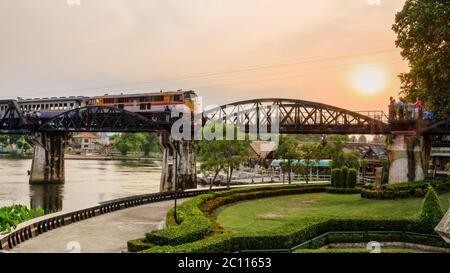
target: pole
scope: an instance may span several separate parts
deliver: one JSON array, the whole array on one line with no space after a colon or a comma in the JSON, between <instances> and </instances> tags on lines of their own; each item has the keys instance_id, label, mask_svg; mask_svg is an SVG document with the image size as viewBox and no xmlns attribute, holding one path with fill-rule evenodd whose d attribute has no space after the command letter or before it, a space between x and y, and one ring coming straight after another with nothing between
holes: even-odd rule
<instances>
[{"instance_id":1,"label":"pole","mask_svg":"<svg viewBox=\"0 0 450 273\"><path fill-rule=\"evenodd\" d=\"M180 224L178 223L177 212L177 206L178 188L178 155L177 146L175 143L175 149L174 154L175 158L174 162L175 166L174 180L175 184L175 192L174 197L175 195L174 202L174 219L177 224Z\"/></svg>"}]
</instances>

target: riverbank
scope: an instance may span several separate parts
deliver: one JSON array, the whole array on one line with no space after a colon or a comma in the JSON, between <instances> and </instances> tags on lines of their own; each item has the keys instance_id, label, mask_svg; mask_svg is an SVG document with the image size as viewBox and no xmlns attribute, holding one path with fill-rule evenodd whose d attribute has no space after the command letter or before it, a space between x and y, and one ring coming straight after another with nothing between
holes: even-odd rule
<instances>
[{"instance_id":1,"label":"riverbank","mask_svg":"<svg viewBox=\"0 0 450 273\"><path fill-rule=\"evenodd\" d=\"M14 160L19 159L17 160L24 159L32 159L32 154L20 154L12 152L7 152L9 153L0 153L0 159L10 159Z\"/></svg>"},{"instance_id":2,"label":"riverbank","mask_svg":"<svg viewBox=\"0 0 450 273\"><path fill-rule=\"evenodd\" d=\"M113 156L93 155L83 155L65 154L65 159L70 160L92 160L111 161L115 161L113 160L120 161L160 161L162 157L140 157L120 156Z\"/></svg>"}]
</instances>

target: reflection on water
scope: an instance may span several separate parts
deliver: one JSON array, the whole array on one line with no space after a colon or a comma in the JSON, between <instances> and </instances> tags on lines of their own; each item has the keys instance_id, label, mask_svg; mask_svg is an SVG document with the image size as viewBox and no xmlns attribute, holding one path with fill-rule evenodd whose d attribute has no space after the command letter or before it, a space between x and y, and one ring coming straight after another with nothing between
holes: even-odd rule
<instances>
[{"instance_id":1,"label":"reflection on water","mask_svg":"<svg viewBox=\"0 0 450 273\"><path fill-rule=\"evenodd\" d=\"M30 207L33 209L42 208L47 213L57 212L63 209L64 185L30 185Z\"/></svg>"},{"instance_id":2,"label":"reflection on water","mask_svg":"<svg viewBox=\"0 0 450 273\"><path fill-rule=\"evenodd\" d=\"M47 212L74 210L95 205L100 202L128 196L155 192L159 191L160 174L161 168L159 162L147 161L107 161L73 160L66 160L66 183L62 185L29 185L27 172L31 165L31 160L10 160L0 159L0 206L15 204L25 204L33 208L42 207Z\"/></svg>"}]
</instances>

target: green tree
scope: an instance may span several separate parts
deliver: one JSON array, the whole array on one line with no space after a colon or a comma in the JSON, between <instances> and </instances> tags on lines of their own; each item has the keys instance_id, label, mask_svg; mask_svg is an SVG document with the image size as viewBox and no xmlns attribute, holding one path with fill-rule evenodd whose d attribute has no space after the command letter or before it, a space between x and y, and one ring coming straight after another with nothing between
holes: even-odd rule
<instances>
[{"instance_id":1,"label":"green tree","mask_svg":"<svg viewBox=\"0 0 450 273\"><path fill-rule=\"evenodd\" d=\"M450 78L450 4L448 0L407 0L402 10L396 15L395 22L392 28L397 35L396 45L402 49L401 54L409 63L410 71L400 75L402 92L408 100L412 101L419 97L425 100L426 106L435 112L437 116L443 116L450 113L450 90L449 86Z\"/></svg>"},{"instance_id":2,"label":"green tree","mask_svg":"<svg viewBox=\"0 0 450 273\"><path fill-rule=\"evenodd\" d=\"M428 228L433 229L441 220L444 215L443 211L440 204L440 200L437 194L433 188L429 184L427 192L422 205L420 217L423 222Z\"/></svg>"},{"instance_id":3,"label":"green tree","mask_svg":"<svg viewBox=\"0 0 450 273\"><path fill-rule=\"evenodd\" d=\"M1 134L0 137L0 146L2 147L6 147L8 146L10 142L9 137L10 136Z\"/></svg>"},{"instance_id":4,"label":"green tree","mask_svg":"<svg viewBox=\"0 0 450 273\"><path fill-rule=\"evenodd\" d=\"M17 147L20 151L21 154L25 153L31 149L32 149L32 145L27 142L24 137L20 137L17 141L16 143Z\"/></svg>"},{"instance_id":5,"label":"green tree","mask_svg":"<svg viewBox=\"0 0 450 273\"><path fill-rule=\"evenodd\" d=\"M282 165L283 177L283 183L284 181L284 172L288 170L288 180L290 185L292 181L291 177L292 169L292 161L300 157L299 150L300 143L297 138L287 135L281 135L279 141L278 148L274 152L275 157L280 158L278 159L283 159ZM286 160L286 162L283 161Z\"/></svg>"},{"instance_id":6,"label":"green tree","mask_svg":"<svg viewBox=\"0 0 450 273\"><path fill-rule=\"evenodd\" d=\"M320 158L321 152L320 146L318 146L314 144L305 144L300 146L300 157L303 161L306 173L305 178L306 178L306 182L308 185L310 176L313 166L317 163Z\"/></svg>"},{"instance_id":7,"label":"green tree","mask_svg":"<svg viewBox=\"0 0 450 273\"><path fill-rule=\"evenodd\" d=\"M227 174L227 186L229 189L232 179L233 171L241 165L247 159L249 152L248 148L249 144L248 136L242 136L237 127L223 126L224 132L227 130L233 130L233 139L228 140L224 139L216 140L208 140L203 137L199 144L199 160L201 164L200 169L202 172L208 174L212 172L213 176L210 187L213 185L217 177L222 170L225 170ZM218 128L214 127L212 128L206 128L203 130L209 130L213 133Z\"/></svg>"},{"instance_id":8,"label":"green tree","mask_svg":"<svg viewBox=\"0 0 450 273\"><path fill-rule=\"evenodd\" d=\"M348 141L349 140L348 136L336 135L332 135L328 137L328 142L322 150L322 158L327 158L332 160L332 168L338 168L342 166L339 162L340 158L343 153L343 149Z\"/></svg>"},{"instance_id":9,"label":"green tree","mask_svg":"<svg viewBox=\"0 0 450 273\"><path fill-rule=\"evenodd\" d=\"M142 135L140 138L143 142L141 143L141 147L145 157L147 157L153 152L158 152L159 150L159 140L157 134L153 133L138 133Z\"/></svg>"},{"instance_id":10,"label":"green tree","mask_svg":"<svg viewBox=\"0 0 450 273\"><path fill-rule=\"evenodd\" d=\"M114 144L114 149L115 149L120 152L123 156L125 156L130 152L135 152L141 149L142 145L145 141L145 135L140 133L124 133L122 134L118 134L114 135L111 139Z\"/></svg>"}]
</instances>

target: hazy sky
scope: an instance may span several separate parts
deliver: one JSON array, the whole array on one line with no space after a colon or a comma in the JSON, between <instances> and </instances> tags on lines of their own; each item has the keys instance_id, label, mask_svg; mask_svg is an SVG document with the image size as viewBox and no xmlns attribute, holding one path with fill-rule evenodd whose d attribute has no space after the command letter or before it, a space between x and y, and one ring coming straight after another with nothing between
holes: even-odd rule
<instances>
[{"instance_id":1,"label":"hazy sky","mask_svg":"<svg viewBox=\"0 0 450 273\"><path fill-rule=\"evenodd\" d=\"M385 110L389 96L398 94L399 88L398 74L408 69L394 45L395 35L391 29L396 12L402 8L404 0L168 0L81 0L81 5L67 5L71 0L1 0L0 5L0 98L78 95L92 95L176 89L195 90L206 102L219 104L260 97L287 97L322 102L354 110ZM374 94L364 94L354 81L362 66L380 72L386 83Z\"/></svg>"}]
</instances>

